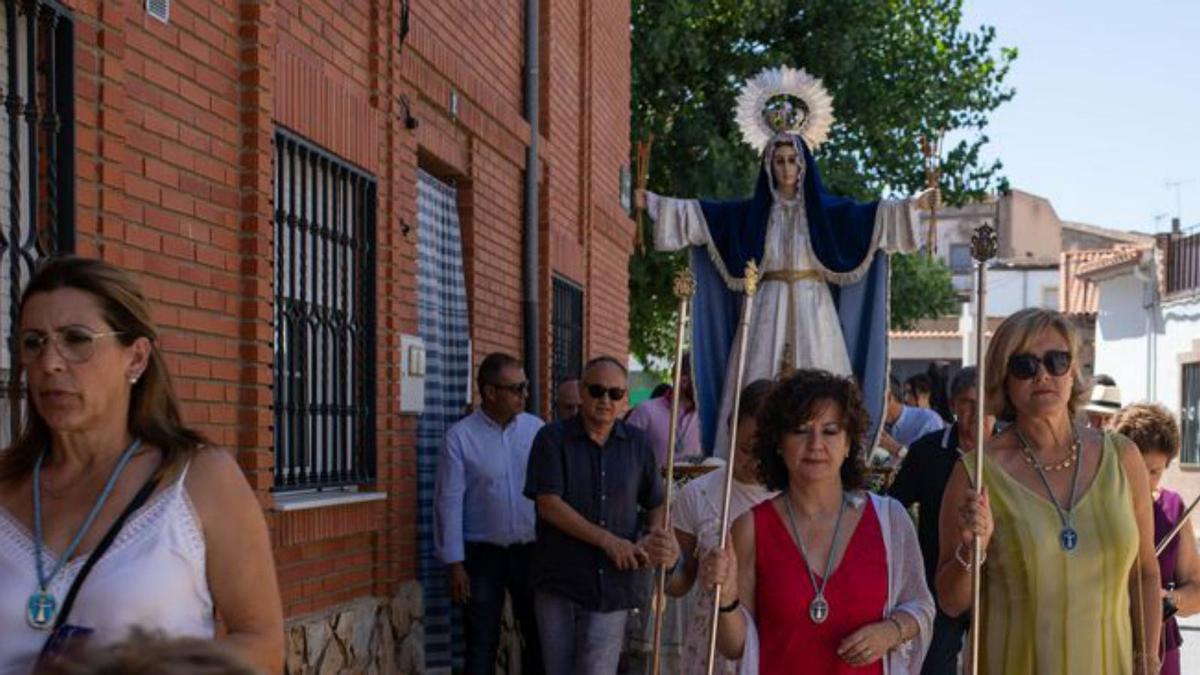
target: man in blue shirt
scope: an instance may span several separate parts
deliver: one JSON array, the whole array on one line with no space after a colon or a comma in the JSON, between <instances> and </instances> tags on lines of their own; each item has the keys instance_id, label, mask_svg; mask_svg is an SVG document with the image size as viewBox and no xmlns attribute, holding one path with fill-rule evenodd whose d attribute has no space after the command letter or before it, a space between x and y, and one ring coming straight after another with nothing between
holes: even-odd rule
<instances>
[{"instance_id":1,"label":"man in blue shirt","mask_svg":"<svg viewBox=\"0 0 1200 675\"><path fill-rule=\"evenodd\" d=\"M908 446L923 436L943 429L945 425L940 415L930 409L904 405L905 396L903 387L895 375L889 375L889 387L885 411L884 432L880 436L879 446L895 457L895 461L904 459L908 451Z\"/></svg>"},{"instance_id":2,"label":"man in blue shirt","mask_svg":"<svg viewBox=\"0 0 1200 675\"><path fill-rule=\"evenodd\" d=\"M522 494L532 440L543 425L539 418L524 412L529 385L520 362L510 355L495 353L486 356L479 369L477 381L481 399L480 408L450 428L439 459L435 482L434 536L436 554L448 567L451 600L465 605L466 671L467 675L493 675L500 638L500 623L506 589L511 596L513 610L524 640L522 673L542 673L541 655L529 581L529 569L534 537L534 504Z\"/></svg>"},{"instance_id":3,"label":"man in blue shirt","mask_svg":"<svg viewBox=\"0 0 1200 675\"><path fill-rule=\"evenodd\" d=\"M622 363L610 357L600 357L588 363L582 376L580 413L572 418L547 425L537 435L529 460L525 494L536 501L537 537L534 570L535 603L547 675L613 675L617 670L627 611L646 602L639 579L647 566L674 565L680 553L675 539L663 526L664 487L653 453L641 432L619 420L627 395L627 374ZM651 533L639 536L639 507L646 510Z\"/></svg>"}]
</instances>

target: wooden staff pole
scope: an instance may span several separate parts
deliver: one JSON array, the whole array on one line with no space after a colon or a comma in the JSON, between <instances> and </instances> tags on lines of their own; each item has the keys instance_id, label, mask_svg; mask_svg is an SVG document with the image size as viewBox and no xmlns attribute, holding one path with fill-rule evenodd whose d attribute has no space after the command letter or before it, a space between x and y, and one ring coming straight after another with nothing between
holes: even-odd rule
<instances>
[{"instance_id":1,"label":"wooden staff pole","mask_svg":"<svg viewBox=\"0 0 1200 675\"><path fill-rule=\"evenodd\" d=\"M758 274L757 266L753 260L747 265L744 275L744 297L740 321L740 341L737 356L736 373L733 384L733 405L729 430L729 443L723 492L719 538L719 548L723 550L727 542L734 463L736 459L736 443L741 391L746 357L747 343L750 338L749 326L752 314L754 296L757 290ZM720 583L715 587L712 608L712 617L710 625L706 672L710 675L714 672L720 601Z\"/></svg>"},{"instance_id":2,"label":"wooden staff pole","mask_svg":"<svg viewBox=\"0 0 1200 675\"><path fill-rule=\"evenodd\" d=\"M931 141L923 135L921 139L921 147L924 158L924 165L927 189L936 189L940 181L941 173L941 147L945 129L941 129L935 140ZM936 236L938 203L936 199L930 207L926 247L927 256L931 259L936 256L937 242Z\"/></svg>"},{"instance_id":3,"label":"wooden staff pole","mask_svg":"<svg viewBox=\"0 0 1200 675\"><path fill-rule=\"evenodd\" d=\"M986 435L985 409L986 371L985 367L986 297L987 263L997 252L997 237L994 229L986 223L975 230L972 240L972 255L976 261L976 290L975 343L977 374L977 404L975 426L975 476L974 487L977 497L983 493L983 458ZM974 554L972 564L971 656L971 674L978 675L979 669L982 565L983 553L982 541L976 537L974 544Z\"/></svg>"},{"instance_id":4,"label":"wooden staff pole","mask_svg":"<svg viewBox=\"0 0 1200 675\"><path fill-rule=\"evenodd\" d=\"M636 145L635 185L637 190L645 191L648 181L648 175L651 151L655 135L650 134L645 141L638 141ZM635 245L638 253L644 253L645 249L643 230L643 209L640 205L635 207Z\"/></svg>"},{"instance_id":5,"label":"wooden staff pole","mask_svg":"<svg viewBox=\"0 0 1200 675\"><path fill-rule=\"evenodd\" d=\"M673 493L675 456L678 443L678 429L684 347L686 332L689 321L690 302L694 292L695 283L689 270L685 269L678 273L674 282L674 293L679 301L677 327L668 446L665 469L664 528L674 537L671 525L671 513ZM654 622L652 652L652 675L661 675L661 640L666 601L665 590L668 568L664 565L658 568L656 588L654 599Z\"/></svg>"}]
</instances>

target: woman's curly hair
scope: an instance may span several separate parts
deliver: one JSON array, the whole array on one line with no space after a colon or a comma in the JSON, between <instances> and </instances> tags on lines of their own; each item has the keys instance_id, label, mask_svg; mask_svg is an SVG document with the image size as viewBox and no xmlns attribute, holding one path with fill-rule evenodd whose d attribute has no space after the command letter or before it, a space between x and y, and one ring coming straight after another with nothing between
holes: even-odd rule
<instances>
[{"instance_id":1,"label":"woman's curly hair","mask_svg":"<svg viewBox=\"0 0 1200 675\"><path fill-rule=\"evenodd\" d=\"M770 490L785 490L788 486L788 472L782 456L778 451L783 437L814 417L824 405L833 404L841 411L841 423L849 440L849 452L840 469L842 488L847 491L860 489L864 482L864 444L869 425L869 415L864 405L859 388L853 380L824 371L803 369L796 371L778 380L757 416L758 432L753 451L758 456L761 481Z\"/></svg>"},{"instance_id":2,"label":"woman's curly hair","mask_svg":"<svg viewBox=\"0 0 1200 675\"><path fill-rule=\"evenodd\" d=\"M1127 437L1137 445L1142 454L1150 452L1160 452L1173 461L1180 453L1180 431L1174 415L1165 407L1156 403L1138 403L1127 406L1118 413L1110 424L1112 430Z\"/></svg>"}]
</instances>

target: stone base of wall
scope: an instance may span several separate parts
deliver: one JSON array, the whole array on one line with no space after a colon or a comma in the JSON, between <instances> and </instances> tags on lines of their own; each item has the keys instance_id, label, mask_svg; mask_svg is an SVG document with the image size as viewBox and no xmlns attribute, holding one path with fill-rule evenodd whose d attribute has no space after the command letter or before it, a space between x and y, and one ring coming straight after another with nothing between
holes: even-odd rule
<instances>
[{"instance_id":1,"label":"stone base of wall","mask_svg":"<svg viewBox=\"0 0 1200 675\"><path fill-rule=\"evenodd\" d=\"M424 672L424 615L421 587L417 581L409 581L390 599L364 598L312 615L289 620L287 627L286 675L393 675L416 675Z\"/></svg>"}]
</instances>

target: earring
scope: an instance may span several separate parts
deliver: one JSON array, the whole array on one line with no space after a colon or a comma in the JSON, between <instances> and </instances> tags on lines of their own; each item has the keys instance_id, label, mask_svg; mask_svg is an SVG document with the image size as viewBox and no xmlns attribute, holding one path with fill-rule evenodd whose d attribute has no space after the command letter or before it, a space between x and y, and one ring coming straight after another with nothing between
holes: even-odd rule
<instances>
[{"instance_id":1,"label":"earring","mask_svg":"<svg viewBox=\"0 0 1200 675\"><path fill-rule=\"evenodd\" d=\"M132 376L129 379L129 383L132 385L136 385L140 377L140 374Z\"/></svg>"}]
</instances>

